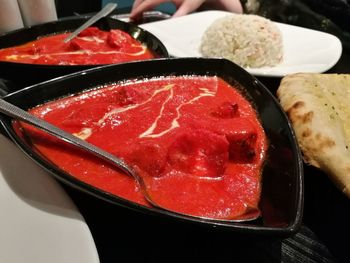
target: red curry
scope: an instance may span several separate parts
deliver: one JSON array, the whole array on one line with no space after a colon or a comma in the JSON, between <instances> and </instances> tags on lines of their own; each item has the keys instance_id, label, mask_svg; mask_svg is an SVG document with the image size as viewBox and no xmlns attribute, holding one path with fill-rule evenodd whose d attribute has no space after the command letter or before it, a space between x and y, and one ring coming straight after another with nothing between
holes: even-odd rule
<instances>
[{"instance_id":1,"label":"red curry","mask_svg":"<svg viewBox=\"0 0 350 263\"><path fill-rule=\"evenodd\" d=\"M261 189L261 172L267 145L265 134L252 105L235 89L219 77L189 76L156 78L118 83L48 103L31 110L33 114L50 122L65 130L122 158L140 169L151 197L162 206L170 210L196 216L219 219L241 219L254 218L260 213L258 207ZM111 166L96 158L62 143L31 127L29 132L33 143L37 149L58 166L80 180L108 192L144 205L148 205L133 178L118 171Z\"/></svg>"},{"instance_id":2,"label":"red curry","mask_svg":"<svg viewBox=\"0 0 350 263\"><path fill-rule=\"evenodd\" d=\"M107 64L118 63L136 60L142 60L154 58L153 53L140 42L132 37L127 33L117 29L108 31L109 32L100 30L96 27L90 27L81 32L76 38L67 43L62 42L70 33L65 33L42 37L34 41L18 46L8 48L0 49L0 61L35 64L58 65L86 65Z\"/></svg>"}]
</instances>

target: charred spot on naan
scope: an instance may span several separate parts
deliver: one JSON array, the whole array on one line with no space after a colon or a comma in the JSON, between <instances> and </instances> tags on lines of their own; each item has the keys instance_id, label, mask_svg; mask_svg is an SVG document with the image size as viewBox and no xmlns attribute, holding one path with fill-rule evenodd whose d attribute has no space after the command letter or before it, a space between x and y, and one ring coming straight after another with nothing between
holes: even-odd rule
<instances>
[{"instance_id":1,"label":"charred spot on naan","mask_svg":"<svg viewBox=\"0 0 350 263\"><path fill-rule=\"evenodd\" d=\"M286 111L287 115L294 125L297 125L298 122L304 128L296 132L299 134L298 139L301 148L303 152L304 161L313 165L320 168L320 164L313 158L320 152L325 152L334 147L336 144L334 140L330 138L319 133L314 133L310 127L314 118L315 113L312 111L308 111L304 113L306 106L305 102L301 101L297 101ZM302 139L307 139L309 143L304 143Z\"/></svg>"},{"instance_id":2,"label":"charred spot on naan","mask_svg":"<svg viewBox=\"0 0 350 263\"><path fill-rule=\"evenodd\" d=\"M311 123L312 120L314 116L314 112L312 111L302 114L298 114L298 110L299 110L305 107L305 103L301 101L298 101L294 103L291 108L290 107L287 111L288 116L290 117L293 122L295 122L299 121L304 124Z\"/></svg>"},{"instance_id":3,"label":"charred spot on naan","mask_svg":"<svg viewBox=\"0 0 350 263\"><path fill-rule=\"evenodd\" d=\"M312 130L308 128L306 128L301 134L302 137L305 138L312 136Z\"/></svg>"}]
</instances>

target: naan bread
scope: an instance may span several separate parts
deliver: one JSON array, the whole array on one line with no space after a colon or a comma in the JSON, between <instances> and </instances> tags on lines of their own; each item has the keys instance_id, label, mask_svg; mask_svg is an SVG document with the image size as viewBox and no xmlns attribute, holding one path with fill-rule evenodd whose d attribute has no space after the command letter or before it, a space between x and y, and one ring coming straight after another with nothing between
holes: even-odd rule
<instances>
[{"instance_id":1,"label":"naan bread","mask_svg":"<svg viewBox=\"0 0 350 263\"><path fill-rule=\"evenodd\" d=\"M295 131L305 162L319 168L329 175L339 188L350 198L350 93L350 74L319 74L299 73L285 76L283 79L277 91L277 95L283 108L287 113Z\"/></svg>"}]
</instances>

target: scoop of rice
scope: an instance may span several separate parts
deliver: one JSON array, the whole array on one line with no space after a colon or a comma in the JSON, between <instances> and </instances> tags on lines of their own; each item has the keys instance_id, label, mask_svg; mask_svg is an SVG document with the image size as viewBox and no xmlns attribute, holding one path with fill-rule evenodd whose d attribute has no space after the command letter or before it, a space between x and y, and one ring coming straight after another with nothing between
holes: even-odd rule
<instances>
[{"instance_id":1,"label":"scoop of rice","mask_svg":"<svg viewBox=\"0 0 350 263\"><path fill-rule=\"evenodd\" d=\"M273 66L281 62L283 55L283 51L282 36L280 31L276 25L271 21L265 18L255 15L229 15L214 21L205 32L201 41L200 51L204 57L219 57L228 59L243 67L254 67Z\"/></svg>"}]
</instances>

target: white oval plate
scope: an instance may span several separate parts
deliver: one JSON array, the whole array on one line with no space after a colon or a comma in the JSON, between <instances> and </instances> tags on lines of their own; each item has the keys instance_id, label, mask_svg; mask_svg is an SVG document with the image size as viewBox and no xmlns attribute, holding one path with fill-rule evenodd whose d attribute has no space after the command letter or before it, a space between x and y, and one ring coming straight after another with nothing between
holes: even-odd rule
<instances>
[{"instance_id":1,"label":"white oval plate","mask_svg":"<svg viewBox=\"0 0 350 263\"><path fill-rule=\"evenodd\" d=\"M0 254L0 262L53 263L75 263L79 262L90 263L99 263L99 257L90 231L83 218L71 200L60 185L46 172L27 157L12 143L0 134Z\"/></svg>"},{"instance_id":2,"label":"white oval plate","mask_svg":"<svg viewBox=\"0 0 350 263\"><path fill-rule=\"evenodd\" d=\"M279 28L282 34L284 51L284 58L281 63L273 67L251 68L244 68L250 73L257 76L280 77L293 73L301 72L316 73L321 73L326 71L335 65L341 56L342 50L342 46L340 41L337 37L330 34L318 31L290 25L274 22ZM201 39L205 31L211 24L214 20L232 13L224 11L204 11L180 17L139 25L144 29L151 32L161 40L168 50L170 55L176 57L201 57L199 50Z\"/></svg>"}]
</instances>

